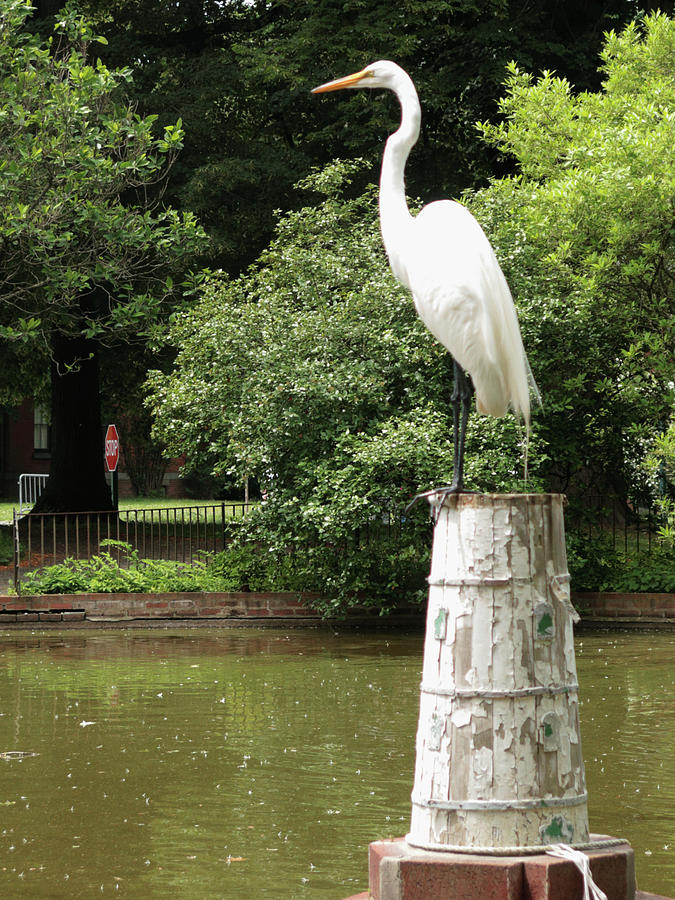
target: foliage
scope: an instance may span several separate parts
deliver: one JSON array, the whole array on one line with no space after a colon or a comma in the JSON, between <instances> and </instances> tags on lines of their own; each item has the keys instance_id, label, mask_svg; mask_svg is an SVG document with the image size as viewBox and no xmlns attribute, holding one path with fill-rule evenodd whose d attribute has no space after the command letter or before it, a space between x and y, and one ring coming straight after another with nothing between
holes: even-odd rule
<instances>
[{"instance_id":1,"label":"foliage","mask_svg":"<svg viewBox=\"0 0 675 900\"><path fill-rule=\"evenodd\" d=\"M30 7L21 0L7 0L0 13L0 75L3 84L0 105L0 234L3 250L0 260L0 289L3 299L0 335L5 341L24 341L50 347L54 332L101 340L136 334L154 320L175 288L170 276L193 251L200 232L193 216L162 207L154 193L183 142L181 123L166 126L161 137L153 137L154 116L142 117L118 99L120 90L132 77L129 69L110 70L99 60L90 61L91 43L97 40L87 22L68 8L61 14L53 37L44 42L24 29Z\"/></svg>"},{"instance_id":2,"label":"foliage","mask_svg":"<svg viewBox=\"0 0 675 900\"><path fill-rule=\"evenodd\" d=\"M628 592L654 592L675 593L675 552L672 546L659 542L654 544L650 550L628 553L614 545L610 535L599 534L592 537L571 533L567 537L568 564L573 591Z\"/></svg>"},{"instance_id":3,"label":"foliage","mask_svg":"<svg viewBox=\"0 0 675 900\"><path fill-rule=\"evenodd\" d=\"M101 543L110 548L87 560L70 559L31 572L22 577L22 592L36 594L77 593L146 593L212 591L285 591L318 593L314 605L326 615L339 615L345 608L344 599L324 588L341 575L338 553L314 552L306 548L280 556L260 543L234 541L222 553L207 555L189 565L172 561L144 559L126 542L110 540ZM613 545L609 536L597 535L592 538L571 533L567 537L568 565L574 591L663 592L675 593L675 555L669 546L658 544L650 550L628 555ZM409 540L402 541L388 535L348 553L352 577L359 579L360 603L375 603L384 613L404 595L422 600L421 585L429 564L428 552L420 556ZM12 559L11 535L0 529L0 554L7 549L7 563ZM391 578L397 569L408 576L400 583Z\"/></svg>"},{"instance_id":4,"label":"foliage","mask_svg":"<svg viewBox=\"0 0 675 900\"><path fill-rule=\"evenodd\" d=\"M291 554L281 558L271 553L267 547L253 542L248 543L233 541L225 550L214 555L210 568L213 574L218 576L221 580L223 590L239 591L303 591L315 589L317 581L311 578L311 574L303 564L303 560Z\"/></svg>"},{"instance_id":5,"label":"foliage","mask_svg":"<svg viewBox=\"0 0 675 900\"><path fill-rule=\"evenodd\" d=\"M272 573L268 564L267 555L263 548L252 545L231 544L225 551L215 554L212 565L212 571L222 579L223 590L230 591L256 591L279 590L283 589L281 580L275 580L272 585Z\"/></svg>"},{"instance_id":6,"label":"foliage","mask_svg":"<svg viewBox=\"0 0 675 900\"><path fill-rule=\"evenodd\" d=\"M604 30L627 21L632 7L623 0L608 0L600 6L577 0L544 0L526 7L514 0L402 0L393 8L389 0L331 3L306 0L259 2L236 0L177 4L163 0L146 5L130 0L81 0L80 5L109 43L101 52L109 66L135 64L135 79L130 89L145 113L159 114L161 124L180 114L186 124L185 149L176 165L169 192L172 203L197 214L213 238L207 255L211 265L239 273L267 244L275 224L274 209L298 206L303 194L294 185L310 168L338 157L367 156L374 168L380 155L382 138L396 117L395 99L385 93L367 97L362 94L321 102L309 95L310 87L381 58L394 59L413 74L424 100L424 135L411 160L408 176L412 194L452 195L482 181L502 163L478 138L471 125L478 118L492 117L506 62L516 57L530 71L550 66L584 88L597 87L595 62Z\"/></svg>"},{"instance_id":7,"label":"foliage","mask_svg":"<svg viewBox=\"0 0 675 900\"><path fill-rule=\"evenodd\" d=\"M211 574L208 558L197 560L188 565L173 561L148 559L140 559L138 552L125 542L113 540L101 541L101 547L110 547L89 559L67 559L63 562L30 572L23 577L21 582L22 592L36 594L77 593L149 593L211 591L224 590L218 577Z\"/></svg>"},{"instance_id":8,"label":"foliage","mask_svg":"<svg viewBox=\"0 0 675 900\"><path fill-rule=\"evenodd\" d=\"M213 570L223 577L227 590L260 591L294 591L315 594L312 604L326 616L340 616L349 605L376 606L383 615L405 599L412 602L422 602L426 599L425 581L430 562L430 533L421 542L413 532L400 532L396 529L378 527L378 522L349 536L349 541L339 545L317 540L315 534L306 528L300 540L294 532L284 545L279 544L279 529L270 528L270 521L261 521L255 526L242 529L227 549L214 557ZM297 522L290 520L287 527L297 529ZM264 543L260 538L278 542ZM314 538L315 544L306 543Z\"/></svg>"},{"instance_id":9,"label":"foliage","mask_svg":"<svg viewBox=\"0 0 675 900\"><path fill-rule=\"evenodd\" d=\"M520 175L498 181L474 198L475 209L486 224L519 303L521 320L532 337L526 344L544 399L541 434L550 452L549 484L581 493L592 486L601 492L612 490L621 496L644 487L643 458L673 407L672 346L675 323L672 288L673 255L672 226L675 167L675 76L671 65L675 50L675 20L655 13L617 34L609 33L602 55L602 91L576 94L566 80L545 72L538 80L511 65L499 125L482 124L480 128L489 143L516 158Z\"/></svg>"},{"instance_id":10,"label":"foliage","mask_svg":"<svg viewBox=\"0 0 675 900\"><path fill-rule=\"evenodd\" d=\"M403 510L415 493L449 479L452 471L451 366L446 350L437 345L416 316L410 297L394 282L381 246L373 191L348 200L341 196L355 166L337 162L303 184L323 194L324 201L281 218L275 239L254 268L235 281L212 279L197 307L173 317L172 340L178 349L175 371L168 376L155 371L149 379L157 433L171 453L187 452L190 466L209 463L239 479L254 475L266 498L240 534L239 541L262 542L280 568L291 556L304 585L334 597L382 600L397 590L410 595L421 590L428 560L428 517L421 504L406 516ZM522 483L522 438L514 420L473 420L468 435L467 482L487 490L511 490ZM377 530L383 523L394 532L394 543L381 542Z\"/></svg>"},{"instance_id":11,"label":"foliage","mask_svg":"<svg viewBox=\"0 0 675 900\"><path fill-rule=\"evenodd\" d=\"M183 141L181 122L165 124L159 137L154 135L156 116L142 116L121 96L132 80L129 68L108 69L94 54L97 39L90 24L67 5L58 16L53 35L44 41L26 28L31 8L24 0L7 0L0 11L0 206L0 351L9 364L0 370L0 399L14 403L35 392L51 367L52 423L51 478L37 505L44 510L104 509L110 502L100 465L100 424L98 356L101 347L151 338L161 319L180 297L179 283L204 234L191 213L181 214L163 204L162 193L170 167Z\"/></svg>"},{"instance_id":12,"label":"foliage","mask_svg":"<svg viewBox=\"0 0 675 900\"><path fill-rule=\"evenodd\" d=\"M172 451L186 450L190 464L211 464L240 478L255 474L266 498L239 538L264 546L278 565L288 558L325 593L343 604L365 595L380 601L396 590L413 594L420 589L429 528L421 504L405 517L405 504L418 491L450 479L449 358L418 321L409 297L394 282L381 249L372 190L352 198L348 187L355 169L338 162L300 184L325 196L321 202L281 218L272 244L252 269L237 280L212 279L195 309L174 317L170 339L179 350L174 371L167 377L155 372L150 381L158 433ZM649 445L672 402L672 359L668 349L674 323L670 288L673 161L673 74L663 61L672 58L674 24L666 16L655 15L608 38L603 57L604 82L601 92L574 94L567 82L548 73L536 79L511 66L501 126L481 125L482 134L502 152L515 156L520 172L466 198L491 237L516 297L525 344L545 401L530 435L531 488L613 489L623 496L642 479L641 449ZM514 420L472 417L467 442L467 478L471 486L488 491L521 490L522 437ZM400 542L396 555L366 548L369 527L384 520L392 525Z\"/></svg>"},{"instance_id":13,"label":"foliage","mask_svg":"<svg viewBox=\"0 0 675 900\"><path fill-rule=\"evenodd\" d=\"M605 584L610 583L614 573L618 573L621 568L621 557L614 545L610 536L601 534L592 536L568 530L566 536L568 569L571 577L571 586L573 591L600 591Z\"/></svg>"},{"instance_id":14,"label":"foliage","mask_svg":"<svg viewBox=\"0 0 675 900\"><path fill-rule=\"evenodd\" d=\"M668 426L662 433L657 436L645 460L645 468L651 481L654 485L655 501L662 523L659 529L659 537L668 545L675 548L675 411L671 416Z\"/></svg>"},{"instance_id":15,"label":"foliage","mask_svg":"<svg viewBox=\"0 0 675 900\"><path fill-rule=\"evenodd\" d=\"M672 548L658 546L649 553L645 552L634 558L624 560L623 565L613 572L600 588L604 591L610 590L624 592L654 592L675 593L675 553Z\"/></svg>"}]
</instances>

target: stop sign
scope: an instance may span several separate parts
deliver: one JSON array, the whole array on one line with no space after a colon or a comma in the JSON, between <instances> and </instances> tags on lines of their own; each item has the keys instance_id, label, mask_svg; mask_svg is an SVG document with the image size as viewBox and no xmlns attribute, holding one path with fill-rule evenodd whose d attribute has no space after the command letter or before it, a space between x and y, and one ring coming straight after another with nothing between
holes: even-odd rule
<instances>
[{"instance_id":1,"label":"stop sign","mask_svg":"<svg viewBox=\"0 0 675 900\"><path fill-rule=\"evenodd\" d=\"M115 424L110 424L107 429L105 439L105 459L108 472L114 472L117 468L119 457L119 438Z\"/></svg>"}]
</instances>

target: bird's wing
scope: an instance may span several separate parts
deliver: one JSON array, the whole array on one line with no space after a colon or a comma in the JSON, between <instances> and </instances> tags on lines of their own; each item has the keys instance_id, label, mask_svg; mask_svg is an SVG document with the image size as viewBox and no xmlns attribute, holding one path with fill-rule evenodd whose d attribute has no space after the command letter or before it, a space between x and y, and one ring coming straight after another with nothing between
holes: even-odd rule
<instances>
[{"instance_id":1,"label":"bird's wing","mask_svg":"<svg viewBox=\"0 0 675 900\"><path fill-rule=\"evenodd\" d=\"M466 208L452 201L440 201L425 207L412 222L404 253L407 283L412 291L418 313L428 328L472 377L480 410L497 416L505 414L509 406L529 420L528 368L512 297L493 250L479 224Z\"/></svg>"}]
</instances>

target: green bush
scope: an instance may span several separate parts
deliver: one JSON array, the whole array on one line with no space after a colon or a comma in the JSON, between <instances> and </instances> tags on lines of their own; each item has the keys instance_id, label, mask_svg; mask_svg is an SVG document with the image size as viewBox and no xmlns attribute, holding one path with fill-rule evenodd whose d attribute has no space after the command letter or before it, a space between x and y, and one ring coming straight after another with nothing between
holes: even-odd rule
<instances>
[{"instance_id":1,"label":"green bush","mask_svg":"<svg viewBox=\"0 0 675 900\"><path fill-rule=\"evenodd\" d=\"M214 556L210 568L214 576L220 579L224 590L235 591L254 591L270 589L273 577L265 557L266 551L256 545L234 544Z\"/></svg>"},{"instance_id":2,"label":"green bush","mask_svg":"<svg viewBox=\"0 0 675 900\"><path fill-rule=\"evenodd\" d=\"M241 527L221 562L233 588L308 590L333 598L330 609L377 601L384 608L425 591L430 535L428 509L422 503L406 516L405 506L416 493L452 480L452 362L419 320L410 296L395 282L382 249L373 191L355 199L348 187L356 164L336 163L302 184L325 199L281 219L275 240L253 268L237 280L210 279L199 302L175 319L170 339L180 348L173 374L152 372L150 384L157 434L170 452L186 453L191 467L208 466L241 482L255 475L265 498ZM522 436L514 417L471 420L467 438L466 484L486 490L509 491L522 488ZM540 488L533 461L529 488ZM539 442L533 432L530 443L532 461ZM391 539L385 522L395 523Z\"/></svg>"},{"instance_id":3,"label":"green bush","mask_svg":"<svg viewBox=\"0 0 675 900\"><path fill-rule=\"evenodd\" d=\"M68 593L145 593L212 591L227 590L218 575L211 572L210 559L206 557L196 560L190 565L173 561L140 559L138 553L128 543L108 539L100 544L115 551L115 556L109 551L105 551L87 560L67 559L63 562L36 570L26 575L22 580L22 593L46 594Z\"/></svg>"},{"instance_id":4,"label":"green bush","mask_svg":"<svg viewBox=\"0 0 675 900\"><path fill-rule=\"evenodd\" d=\"M379 533L375 525L356 533L340 535L340 541L317 540L315 533L307 529L304 542L294 540L289 533L281 534L272 530L266 533L267 541L258 540L264 528L258 521L253 527L241 526L227 549L214 557L210 567L213 574L218 575L227 590L312 592L320 595L313 605L326 615L339 615L352 605L377 606L384 615L403 600L422 602L426 596L426 577L429 571L430 549L429 528L424 528L421 542L417 532L397 534Z\"/></svg>"},{"instance_id":5,"label":"green bush","mask_svg":"<svg viewBox=\"0 0 675 900\"><path fill-rule=\"evenodd\" d=\"M0 565L7 565L11 563L13 559L13 545L11 529L4 527L0 527Z\"/></svg>"},{"instance_id":6,"label":"green bush","mask_svg":"<svg viewBox=\"0 0 675 900\"><path fill-rule=\"evenodd\" d=\"M675 548L665 543L654 542L650 550L626 554L614 546L608 534L590 537L568 532L567 539L568 567L570 572L572 589L576 591L639 592L675 592Z\"/></svg>"},{"instance_id":7,"label":"green bush","mask_svg":"<svg viewBox=\"0 0 675 900\"><path fill-rule=\"evenodd\" d=\"M633 558L623 560L623 564L613 572L611 577L604 582L600 589L606 591L675 593L675 549L662 546L658 546L649 552L640 553Z\"/></svg>"},{"instance_id":8,"label":"green bush","mask_svg":"<svg viewBox=\"0 0 675 900\"><path fill-rule=\"evenodd\" d=\"M205 555L189 565L173 561L141 559L128 543L110 540L101 543L108 549L86 561L72 559L31 572L22 578L22 592L37 594L81 593L143 593L217 591L286 591L318 593L315 607L325 615L339 615L352 605L377 605L384 614L403 599L423 603L427 592L425 577L429 572L430 541L413 541L410 535L372 535L355 537L349 550L342 545L321 544L277 547L246 540L245 530L226 550L214 555ZM589 537L572 532L567 535L568 566L574 591L675 592L675 549L658 542L650 550L628 555L614 547L608 535Z\"/></svg>"},{"instance_id":9,"label":"green bush","mask_svg":"<svg viewBox=\"0 0 675 900\"><path fill-rule=\"evenodd\" d=\"M611 581L613 575L621 566L622 562L620 554L615 550L611 538L605 535L590 536L574 532L567 532L567 546L568 568L571 578L572 591L599 591L603 589L603 585Z\"/></svg>"}]
</instances>

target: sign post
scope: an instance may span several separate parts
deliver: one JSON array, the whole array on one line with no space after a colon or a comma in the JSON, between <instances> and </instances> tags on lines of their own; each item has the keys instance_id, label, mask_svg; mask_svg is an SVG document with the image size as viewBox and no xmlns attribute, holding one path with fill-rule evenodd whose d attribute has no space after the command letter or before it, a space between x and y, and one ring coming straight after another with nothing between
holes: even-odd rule
<instances>
[{"instance_id":1,"label":"sign post","mask_svg":"<svg viewBox=\"0 0 675 900\"><path fill-rule=\"evenodd\" d=\"M117 430L115 424L110 424L107 428L104 447L104 453L107 469L111 474L111 485L112 503L114 509L118 509L118 474L119 450L119 439Z\"/></svg>"}]
</instances>

